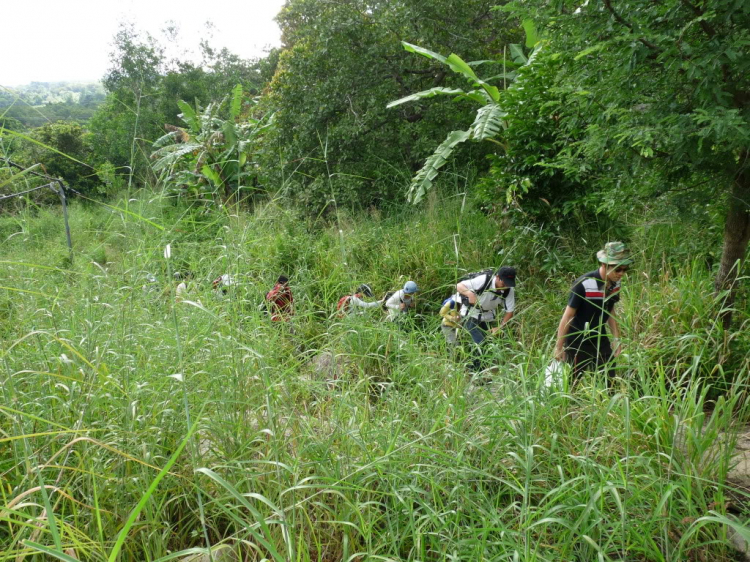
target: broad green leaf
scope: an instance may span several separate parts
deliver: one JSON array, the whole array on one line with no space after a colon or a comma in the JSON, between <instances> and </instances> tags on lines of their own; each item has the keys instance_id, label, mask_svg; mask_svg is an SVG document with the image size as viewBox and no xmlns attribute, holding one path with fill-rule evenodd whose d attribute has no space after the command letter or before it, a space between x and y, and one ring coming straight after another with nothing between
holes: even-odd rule
<instances>
[{"instance_id":1,"label":"broad green leaf","mask_svg":"<svg viewBox=\"0 0 750 562\"><path fill-rule=\"evenodd\" d=\"M236 127L234 122L229 120L224 123L223 128L222 127L225 140L225 146L231 150L235 148L237 144L238 138Z\"/></svg>"},{"instance_id":2,"label":"broad green leaf","mask_svg":"<svg viewBox=\"0 0 750 562\"><path fill-rule=\"evenodd\" d=\"M478 82L484 89L494 102L499 102L500 94L498 88L487 83L483 81Z\"/></svg>"},{"instance_id":3,"label":"broad green leaf","mask_svg":"<svg viewBox=\"0 0 750 562\"><path fill-rule=\"evenodd\" d=\"M414 176L407 196L409 201L415 204L419 203L428 190L432 187L434 178L437 176L439 168L443 166L457 144L467 141L471 136L471 130L466 131L452 131L431 156L426 161L422 169Z\"/></svg>"},{"instance_id":4,"label":"broad green leaf","mask_svg":"<svg viewBox=\"0 0 750 562\"><path fill-rule=\"evenodd\" d=\"M447 59L446 64L455 72L463 75L467 78L474 84L480 85L487 93L493 101L499 101L499 90L494 86L488 84L478 78L471 67L456 54L451 54Z\"/></svg>"},{"instance_id":5,"label":"broad green leaf","mask_svg":"<svg viewBox=\"0 0 750 562\"><path fill-rule=\"evenodd\" d=\"M457 55L452 53L446 60L446 63L454 72L462 74L470 80L477 82L479 82L479 79L471 67Z\"/></svg>"},{"instance_id":6,"label":"broad green leaf","mask_svg":"<svg viewBox=\"0 0 750 562\"><path fill-rule=\"evenodd\" d=\"M243 89L241 84L237 84L234 88L232 92L232 97L230 105L230 119L233 121L239 116L241 108L243 93Z\"/></svg>"},{"instance_id":7,"label":"broad green leaf","mask_svg":"<svg viewBox=\"0 0 750 562\"><path fill-rule=\"evenodd\" d=\"M520 44L510 44L509 46L512 57L515 63L522 64L526 64L528 61L527 57L524 55L523 50Z\"/></svg>"},{"instance_id":8,"label":"broad green leaf","mask_svg":"<svg viewBox=\"0 0 750 562\"><path fill-rule=\"evenodd\" d=\"M439 61L439 62L446 63L446 58L439 54L424 48L402 41L402 44L405 50L414 53Z\"/></svg>"},{"instance_id":9,"label":"broad green leaf","mask_svg":"<svg viewBox=\"0 0 750 562\"><path fill-rule=\"evenodd\" d=\"M415 93L387 104L386 108L391 108L399 105L420 99L432 97L439 95L457 95L464 94L464 91L460 89L449 88L445 87L436 87L428 90Z\"/></svg>"},{"instance_id":10,"label":"broad green leaf","mask_svg":"<svg viewBox=\"0 0 750 562\"><path fill-rule=\"evenodd\" d=\"M530 49L534 47L538 43L539 39L538 33L534 23L532 19L527 19L522 21L522 26L525 32L526 38L525 46Z\"/></svg>"},{"instance_id":11,"label":"broad green leaf","mask_svg":"<svg viewBox=\"0 0 750 562\"><path fill-rule=\"evenodd\" d=\"M188 125L191 129L195 130L197 127L197 119L195 110L189 104L182 100L178 100L177 104L182 112L180 116Z\"/></svg>"},{"instance_id":12,"label":"broad green leaf","mask_svg":"<svg viewBox=\"0 0 750 562\"><path fill-rule=\"evenodd\" d=\"M478 110L474 122L471 127L472 138L476 140L483 140L492 138L498 135L501 129L505 124L504 118L506 114L498 104L493 103L486 105Z\"/></svg>"},{"instance_id":13,"label":"broad green leaf","mask_svg":"<svg viewBox=\"0 0 750 562\"><path fill-rule=\"evenodd\" d=\"M220 187L223 183L220 176L208 165L204 165L201 169L201 173L212 182L215 187Z\"/></svg>"},{"instance_id":14,"label":"broad green leaf","mask_svg":"<svg viewBox=\"0 0 750 562\"><path fill-rule=\"evenodd\" d=\"M471 100L483 105L487 104L491 99L487 93L483 90L474 90L458 97L463 97Z\"/></svg>"}]
</instances>

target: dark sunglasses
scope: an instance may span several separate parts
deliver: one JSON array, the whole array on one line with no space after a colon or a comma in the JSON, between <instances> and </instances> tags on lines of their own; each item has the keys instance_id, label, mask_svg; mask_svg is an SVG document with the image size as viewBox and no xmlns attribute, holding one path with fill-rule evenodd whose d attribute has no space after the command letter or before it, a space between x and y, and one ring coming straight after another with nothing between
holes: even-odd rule
<instances>
[{"instance_id":1,"label":"dark sunglasses","mask_svg":"<svg viewBox=\"0 0 750 562\"><path fill-rule=\"evenodd\" d=\"M619 266L621 267L617 267L614 271L618 273L624 273L628 271L629 269L629 267L623 266Z\"/></svg>"}]
</instances>

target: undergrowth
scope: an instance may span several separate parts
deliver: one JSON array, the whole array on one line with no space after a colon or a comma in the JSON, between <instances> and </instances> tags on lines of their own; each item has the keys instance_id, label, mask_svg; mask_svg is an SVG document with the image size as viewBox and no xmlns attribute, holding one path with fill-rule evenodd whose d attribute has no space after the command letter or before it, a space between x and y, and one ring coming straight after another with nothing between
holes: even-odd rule
<instances>
[{"instance_id":1,"label":"undergrowth","mask_svg":"<svg viewBox=\"0 0 750 562\"><path fill-rule=\"evenodd\" d=\"M629 230L638 263L625 280L619 313L625 348L612 389L594 375L575 386L543 386L557 324L573 278L595 267L594 255L609 233L584 241L577 233L503 223L461 208L459 195L433 201L427 210L399 209L351 214L341 210L322 223L268 201L249 215L229 208L209 213L143 191L128 203L114 201L109 208L71 205L75 260L69 260L59 215L44 208L1 218L0 336L3 342L0 414L0 560L167 560L212 549L230 549L246 560L733 560L735 554L726 537L736 530L747 535L744 495L726 484L738 422L746 418L747 311L736 312L739 328L728 334L715 319L721 303L711 295L711 272L701 259L671 263L664 237L678 245L687 225L660 229L658 251L654 231ZM511 327L487 347L496 370L488 384L478 385L466 370L466 350L447 350L435 311L463 273L502 263L519 268L519 309ZM403 325L384 323L382 312L339 319L333 310L339 297L366 281L381 295L410 279L421 285L416 315ZM291 277L297 313L289 324L269 322L261 310L264 295L281 272ZM175 303L173 273L191 274L188 301ZM222 299L211 288L211 280L226 272L237 281Z\"/></svg>"}]
</instances>

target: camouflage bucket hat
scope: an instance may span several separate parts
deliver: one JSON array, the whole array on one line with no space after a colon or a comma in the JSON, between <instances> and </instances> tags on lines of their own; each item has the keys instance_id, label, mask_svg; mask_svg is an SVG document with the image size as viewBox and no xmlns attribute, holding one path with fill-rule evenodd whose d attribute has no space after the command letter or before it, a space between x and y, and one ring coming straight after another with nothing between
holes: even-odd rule
<instances>
[{"instance_id":1,"label":"camouflage bucket hat","mask_svg":"<svg viewBox=\"0 0 750 562\"><path fill-rule=\"evenodd\" d=\"M604 249L597 252L597 257L600 263L610 265L627 265L633 262L629 251L622 242L616 241L612 242L608 242L605 246Z\"/></svg>"}]
</instances>

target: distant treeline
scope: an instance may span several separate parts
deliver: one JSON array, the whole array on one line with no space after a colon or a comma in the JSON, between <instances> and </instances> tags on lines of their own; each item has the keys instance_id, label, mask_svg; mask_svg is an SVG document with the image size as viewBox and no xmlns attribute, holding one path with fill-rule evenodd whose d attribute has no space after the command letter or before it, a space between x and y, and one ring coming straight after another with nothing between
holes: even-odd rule
<instances>
[{"instance_id":1,"label":"distant treeline","mask_svg":"<svg viewBox=\"0 0 750 562\"><path fill-rule=\"evenodd\" d=\"M99 83L57 82L33 82L27 85L0 90L0 107L4 114L5 127L15 129L27 129L41 126L46 123L61 120L83 122L87 122L100 104L104 101L106 94L104 87Z\"/></svg>"}]
</instances>

